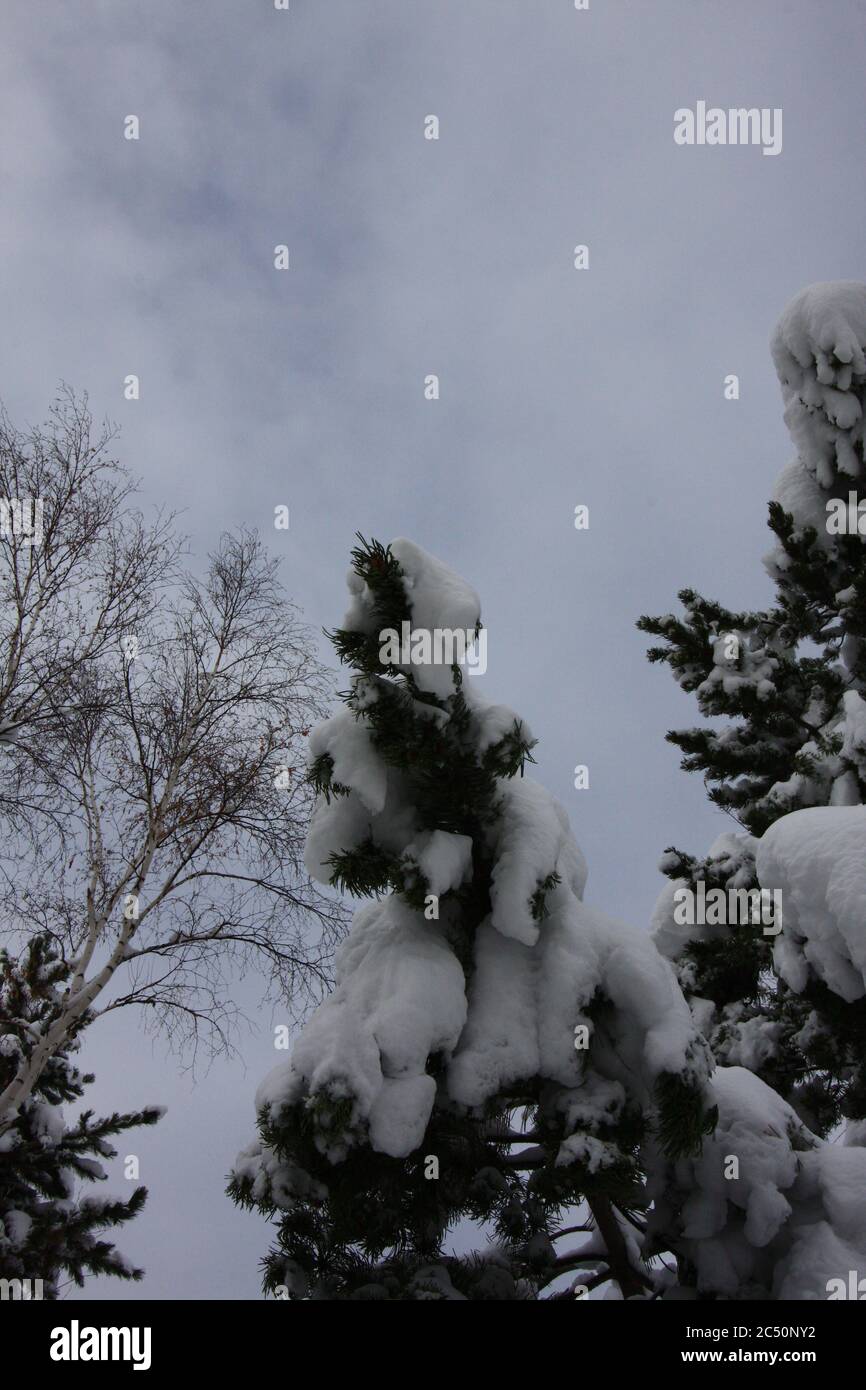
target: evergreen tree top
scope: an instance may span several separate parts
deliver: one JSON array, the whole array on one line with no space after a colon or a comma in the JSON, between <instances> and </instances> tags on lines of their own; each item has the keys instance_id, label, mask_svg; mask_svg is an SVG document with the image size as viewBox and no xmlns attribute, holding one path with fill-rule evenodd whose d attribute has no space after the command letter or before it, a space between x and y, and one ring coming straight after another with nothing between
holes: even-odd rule
<instances>
[{"instance_id":1,"label":"evergreen tree top","mask_svg":"<svg viewBox=\"0 0 866 1390\"><path fill-rule=\"evenodd\" d=\"M82 1015L75 1033L49 1059L28 1098L0 1131L0 1278L43 1281L45 1298L56 1298L64 1279L82 1285L87 1274L107 1274L138 1281L142 1275L103 1234L135 1217L145 1203L147 1188L138 1186L127 1200L76 1195L76 1184L90 1185L107 1180L103 1162L117 1157L111 1139L131 1129L156 1123L164 1111L153 1105L137 1111L97 1118L91 1109L83 1111L74 1123L67 1122L61 1106L81 1100L94 1076L81 1073L71 1060L90 1017ZM14 1074L20 1058L34 1048L57 1015L63 990L72 973L49 936L37 933L17 958L0 949L0 1091Z\"/></svg>"},{"instance_id":2,"label":"evergreen tree top","mask_svg":"<svg viewBox=\"0 0 866 1390\"><path fill-rule=\"evenodd\" d=\"M796 456L776 482L768 519L776 544L765 562L776 588L774 605L762 611L733 611L686 588L679 593L685 614L641 618L639 627L664 641L649 650L649 660L666 662L712 724L671 731L666 737L682 751L682 768L703 773L712 801L737 819L744 833L722 836L703 858L670 847L660 865L672 883L661 893L654 916L654 939L674 963L720 1061L744 1062L782 1092L816 1131L827 1134L841 1118L866 1115L862 954L856 912L838 908L852 882L852 845L862 845L862 806L866 799L866 544L864 409L866 405L866 284L844 281L810 286L797 295L782 315L771 343ZM761 888L782 893L787 914L776 937L706 923L678 924L673 903L679 890L700 884L723 891Z\"/></svg>"},{"instance_id":3,"label":"evergreen tree top","mask_svg":"<svg viewBox=\"0 0 866 1390\"><path fill-rule=\"evenodd\" d=\"M618 1221L642 1200L641 1145L654 1145L660 1163L692 1149L712 1122L708 1053L670 971L646 935L605 917L581 902L587 869L561 805L523 772L535 740L517 713L484 699L459 662L437 661L435 649L419 644L420 655L382 648L386 632L407 623L415 636L445 626L479 632L480 608L475 591L421 548L403 539L388 546L362 540L353 556L350 611L333 642L355 674L341 710L311 732L309 773L319 794L305 850L309 872L357 896L377 899L360 908L338 959L337 988L307 1023L288 1062L277 1067L258 1089L260 1137L237 1161L231 1190L239 1201L286 1213L282 1253L269 1262L269 1285L297 1276L342 1297L393 1279L400 1290L418 1276L418 1260L473 1298L488 1296L493 1267L516 1298L549 1282L558 1270L550 1234L562 1209L590 1193L628 1292L644 1287ZM443 1264L441 1241L460 1216L492 1222L503 1245L494 1259ZM424 1181L424 1154L442 1159L443 1181ZM514 1154L522 1125L530 1148Z\"/></svg>"}]
</instances>

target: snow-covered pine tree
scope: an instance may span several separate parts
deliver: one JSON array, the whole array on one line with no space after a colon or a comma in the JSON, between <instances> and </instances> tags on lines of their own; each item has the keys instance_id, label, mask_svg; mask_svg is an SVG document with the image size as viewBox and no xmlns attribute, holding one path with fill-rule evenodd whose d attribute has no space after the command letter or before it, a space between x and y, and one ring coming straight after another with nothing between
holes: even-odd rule
<instances>
[{"instance_id":1,"label":"snow-covered pine tree","mask_svg":"<svg viewBox=\"0 0 866 1390\"><path fill-rule=\"evenodd\" d=\"M791 916L775 943L756 926L684 925L675 916L674 893L704 880L707 889L756 889L756 851L769 826L801 807L847 808L866 801L866 464L864 460L864 406L866 402L866 284L836 281L807 288L785 310L771 343L785 403L785 418L798 453L777 481L768 519L777 543L765 562L776 587L775 604L764 611L734 612L687 589L680 593L685 615L642 618L638 626L667 643L649 650L650 661L667 661L682 688L695 693L701 713L717 723L667 734L684 753L683 768L704 773L712 800L739 821L742 832L723 834L703 859L671 847L661 863L670 880L654 913L656 941L676 966L718 1060L751 1068L790 1101L812 1130L826 1135L842 1117L866 1118L866 983L840 985L801 917L795 943ZM781 887L768 856L761 888Z\"/></svg>"},{"instance_id":2,"label":"snow-covered pine tree","mask_svg":"<svg viewBox=\"0 0 866 1390\"><path fill-rule=\"evenodd\" d=\"M87 1275L108 1274L127 1279L141 1279L142 1271L132 1266L103 1233L126 1223L141 1210L148 1192L139 1185L127 1200L77 1195L77 1187L106 1179L101 1160L116 1156L110 1139L134 1127L156 1123L162 1112L158 1106L96 1119L91 1111L82 1112L74 1124L66 1123L62 1106L79 1101L94 1075L80 1073L71 1060L88 1019L83 1015L74 1036L53 1054L29 1097L0 1127L0 1279L18 1281L33 1295L36 1281L42 1281L41 1297L52 1300L65 1280L82 1285ZM21 1057L32 1049L57 1015L63 988L69 981L70 969L54 948L49 936L33 936L17 958L0 950L0 1092L12 1078ZM12 1285L11 1297L19 1296L22 1286Z\"/></svg>"},{"instance_id":3,"label":"snow-covered pine tree","mask_svg":"<svg viewBox=\"0 0 866 1390\"><path fill-rule=\"evenodd\" d=\"M237 1159L229 1190L235 1200L277 1219L278 1240L265 1261L265 1288L298 1297L337 1299L534 1299L610 1282L616 1297L651 1297L657 1275L642 1262L639 1248L648 1172L675 1212L673 1159L694 1152L713 1122L709 1056L672 974L647 935L608 919L581 902L586 868L560 804L523 774L534 741L524 721L506 707L484 701L457 661L436 659L436 635L479 632L480 610L476 593L447 567L405 539L386 547L360 538L349 577L352 607L332 640L342 661L354 669L344 708L312 733L310 775L319 795L307 843L307 867L316 878L373 901L359 910L339 956L337 986L303 1029L290 1060L274 1069L257 1092L259 1138ZM445 1245L457 1226L460 1241L472 1230L477 1247L461 1255ZM565 1249L561 1240L578 1231L590 1237ZM408 636L408 650L396 647L389 634Z\"/></svg>"}]
</instances>

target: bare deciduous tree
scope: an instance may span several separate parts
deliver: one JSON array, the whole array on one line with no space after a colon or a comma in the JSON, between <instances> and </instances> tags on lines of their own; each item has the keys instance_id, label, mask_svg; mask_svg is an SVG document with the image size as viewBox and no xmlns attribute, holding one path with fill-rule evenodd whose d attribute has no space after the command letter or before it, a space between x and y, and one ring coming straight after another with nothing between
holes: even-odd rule
<instances>
[{"instance_id":1,"label":"bare deciduous tree","mask_svg":"<svg viewBox=\"0 0 866 1390\"><path fill-rule=\"evenodd\" d=\"M86 406L68 395L61 399L50 429L21 438L4 422L0 436L0 485L45 497L44 539L25 556L15 555L16 537L0 542L9 581L1 596L6 645L0 717L18 731L14 742L0 753L1 811L8 829L1 852L8 930L48 931L73 968L62 1011L30 1051L0 1097L0 1132L63 1039L100 1014L136 1004L178 1041L228 1048L238 1011L231 999L231 979L248 968L265 966L272 987L283 999L300 1002L327 981L329 954L342 924L342 908L308 879L301 861L311 794L305 779L301 741L325 707L326 679L309 632L282 591L273 561L253 532L223 536L203 579L173 572L169 521L149 528L128 507L130 483L118 465L104 461L109 431L91 446Z\"/></svg>"},{"instance_id":2,"label":"bare deciduous tree","mask_svg":"<svg viewBox=\"0 0 866 1390\"><path fill-rule=\"evenodd\" d=\"M0 543L0 610L3 640L0 649L0 741L21 744L25 756L5 760L0 778L0 811L32 842L41 840L42 816L49 816L59 829L63 808L37 801L40 780L32 775L46 744L41 731L57 724L67 710L70 683L118 647L124 633L139 626L153 611L166 587L174 581L178 539L172 535L172 518L160 516L149 526L131 503L136 485L110 452L116 431L105 422L95 435L87 401L65 388L53 403L46 423L23 434L0 409L0 499L6 508ZM39 506L41 536L34 537L32 527L14 525L14 519Z\"/></svg>"}]
</instances>

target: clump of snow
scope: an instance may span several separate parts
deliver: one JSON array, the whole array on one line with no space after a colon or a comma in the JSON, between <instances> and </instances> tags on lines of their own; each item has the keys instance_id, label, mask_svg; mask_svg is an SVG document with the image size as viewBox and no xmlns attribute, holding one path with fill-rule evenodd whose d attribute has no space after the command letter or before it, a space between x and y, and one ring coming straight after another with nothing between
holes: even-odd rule
<instances>
[{"instance_id":1,"label":"clump of snow","mask_svg":"<svg viewBox=\"0 0 866 1390\"><path fill-rule=\"evenodd\" d=\"M772 497L785 511L793 516L798 529L809 527L815 529L817 542L830 553L835 542L827 527L827 503L832 497L832 491L823 489L814 475L798 457L785 467L775 482ZM774 550L764 561L772 576L779 570L785 570L790 562L781 550Z\"/></svg>"},{"instance_id":2,"label":"clump of snow","mask_svg":"<svg viewBox=\"0 0 866 1390\"><path fill-rule=\"evenodd\" d=\"M842 697L842 716L836 730L842 737L841 757L866 780L866 703L856 690L847 690Z\"/></svg>"},{"instance_id":3,"label":"clump of snow","mask_svg":"<svg viewBox=\"0 0 866 1390\"><path fill-rule=\"evenodd\" d=\"M5 1212L0 1226L6 1239L12 1247L24 1247L33 1224L31 1216L22 1211L12 1209Z\"/></svg>"},{"instance_id":4,"label":"clump of snow","mask_svg":"<svg viewBox=\"0 0 866 1390\"><path fill-rule=\"evenodd\" d=\"M369 812L357 795L352 794L345 796L333 796L329 802L323 795L318 798L313 813L306 841L304 855L305 866L311 877L325 884L330 883L332 870L329 860L333 854L356 847L370 837L372 820Z\"/></svg>"},{"instance_id":5,"label":"clump of snow","mask_svg":"<svg viewBox=\"0 0 866 1390\"><path fill-rule=\"evenodd\" d=\"M823 806L796 811L774 822L758 844L757 871L762 888L782 890L782 929L773 946L776 971L795 992L804 990L811 972L848 1003L866 995L866 806Z\"/></svg>"},{"instance_id":6,"label":"clump of snow","mask_svg":"<svg viewBox=\"0 0 866 1390\"><path fill-rule=\"evenodd\" d=\"M615 1167L621 1160L621 1153L617 1146L608 1142L601 1140L590 1134L578 1133L570 1136L560 1145L555 1162L557 1166L564 1166L576 1162L584 1164L588 1172L595 1174L609 1167ZM585 1257L588 1252L581 1247L581 1255Z\"/></svg>"},{"instance_id":7,"label":"clump of snow","mask_svg":"<svg viewBox=\"0 0 866 1390\"><path fill-rule=\"evenodd\" d=\"M483 754L489 748L503 739L516 727L528 746L535 742L528 725L509 706L488 702L476 694L474 686L469 685L466 691L466 697L474 716L476 734L475 745L479 753Z\"/></svg>"},{"instance_id":8,"label":"clump of snow","mask_svg":"<svg viewBox=\"0 0 866 1390\"><path fill-rule=\"evenodd\" d=\"M842 1141L845 1146L852 1147L862 1147L866 1148L866 1120L849 1120L846 1123L846 1125Z\"/></svg>"},{"instance_id":9,"label":"clump of snow","mask_svg":"<svg viewBox=\"0 0 866 1390\"><path fill-rule=\"evenodd\" d=\"M464 579L448 566L408 539L399 538L392 542L390 548L404 575L404 586L410 599L413 626L428 631L438 627L474 631L480 621L481 607L478 594Z\"/></svg>"},{"instance_id":10,"label":"clump of snow","mask_svg":"<svg viewBox=\"0 0 866 1390\"><path fill-rule=\"evenodd\" d=\"M866 1269L866 1207L862 1199L866 1174L866 1151L821 1142L807 1130L788 1103L750 1071L737 1067L718 1067L710 1086L720 1112L716 1131L706 1139L699 1154L676 1161L672 1186L653 1191L661 1213L670 1214L670 1201L679 1207L680 1249L695 1264L698 1293L734 1298L827 1299L829 1280L846 1276L849 1269Z\"/></svg>"},{"instance_id":11,"label":"clump of snow","mask_svg":"<svg viewBox=\"0 0 866 1390\"><path fill-rule=\"evenodd\" d=\"M387 783L387 769L373 748L367 725L348 709L342 709L330 718L320 723L312 730L309 742L309 752L311 761L326 753L333 761L333 782L352 788L367 811L374 815L382 811L385 803Z\"/></svg>"},{"instance_id":12,"label":"clump of snow","mask_svg":"<svg viewBox=\"0 0 866 1390\"><path fill-rule=\"evenodd\" d=\"M766 796L767 804L775 809L793 810L798 807L823 806L855 806L861 804L860 781L866 781L866 705L856 690L847 690L836 710L820 722L820 739L809 739L800 750L801 757L808 762L809 772L796 771L786 781L774 783ZM821 720L820 712L809 709L805 722L814 723ZM829 746L839 751L827 751Z\"/></svg>"},{"instance_id":13,"label":"clump of snow","mask_svg":"<svg viewBox=\"0 0 866 1390\"><path fill-rule=\"evenodd\" d=\"M429 1264L421 1267L413 1274L409 1287L412 1299L420 1301L467 1301L465 1296L455 1288L446 1267L440 1264Z\"/></svg>"},{"instance_id":14,"label":"clump of snow","mask_svg":"<svg viewBox=\"0 0 866 1390\"><path fill-rule=\"evenodd\" d=\"M439 631L474 633L480 621L480 601L476 591L448 566L408 539L398 538L389 547L401 568L412 630L432 633ZM373 635L378 631L371 592L362 579L352 570L347 578L352 599L343 623L344 628ZM453 692L453 676L450 665L439 662L413 660L410 665L395 663L396 669L412 675L420 689L445 697Z\"/></svg>"},{"instance_id":15,"label":"clump of snow","mask_svg":"<svg viewBox=\"0 0 866 1390\"><path fill-rule=\"evenodd\" d=\"M549 907L557 901L559 890L581 897L587 877L586 863L571 835L567 817L561 805L540 786L524 778L507 783L503 789L503 808L496 839L496 855L491 893L493 926L504 936L532 945L538 940L541 928L532 915L531 904L534 893L551 873L558 873L563 883L550 890L547 899Z\"/></svg>"},{"instance_id":16,"label":"clump of snow","mask_svg":"<svg viewBox=\"0 0 866 1390\"><path fill-rule=\"evenodd\" d=\"M416 866L426 883L429 893L439 896L459 887L471 872L472 847L471 837L438 830L422 832L408 845L403 854L403 862L407 865Z\"/></svg>"},{"instance_id":17,"label":"clump of snow","mask_svg":"<svg viewBox=\"0 0 866 1390\"><path fill-rule=\"evenodd\" d=\"M415 838L418 831L415 809L406 797L403 776L393 769L388 769L384 804L379 814L372 814L354 788L346 795L319 796L311 820L304 852L305 866L312 877L323 883L331 883L332 866L329 862L331 855L357 847L368 839L395 855L399 856Z\"/></svg>"},{"instance_id":18,"label":"clump of snow","mask_svg":"<svg viewBox=\"0 0 866 1390\"><path fill-rule=\"evenodd\" d=\"M724 924L712 923L699 923L691 924L676 920L677 894L683 890L693 890L693 885L685 879L669 880L660 891L651 919L651 936L658 950L670 961L679 961L689 941L708 941L724 937L729 929ZM756 838L745 832L723 832L713 843L707 857L707 874L714 879L718 878L732 889L751 886L754 870L754 856L757 844ZM660 866L663 871L668 860L665 855Z\"/></svg>"},{"instance_id":19,"label":"clump of snow","mask_svg":"<svg viewBox=\"0 0 866 1390\"><path fill-rule=\"evenodd\" d=\"M849 1285L849 1271L858 1271L860 1278L866 1266L866 1204L862 1201L866 1179L866 1150L831 1144L823 1144L802 1157L798 1182L793 1194L797 1207L792 1225L790 1250L780 1262L775 1279L775 1297L781 1300L820 1300L833 1296L840 1282Z\"/></svg>"},{"instance_id":20,"label":"clump of snow","mask_svg":"<svg viewBox=\"0 0 866 1390\"><path fill-rule=\"evenodd\" d=\"M425 1072L429 1054L453 1052L467 1015L463 971L439 927L392 896L358 911L351 934L339 952L337 988L316 1011L295 1045L290 1063L277 1066L261 1084L255 1102L277 1119L279 1109L306 1094L320 1092L352 1102L350 1129L360 1132L367 1126L372 1147L393 1156L405 1156L421 1141L433 1103L436 1083ZM351 1143L350 1132L333 1137L322 1131L322 1148L336 1161Z\"/></svg>"},{"instance_id":21,"label":"clump of snow","mask_svg":"<svg viewBox=\"0 0 866 1390\"><path fill-rule=\"evenodd\" d=\"M94 1181L102 1181L107 1180L107 1174L103 1166L96 1160L84 1158L79 1158L77 1164L78 1172L88 1174Z\"/></svg>"},{"instance_id":22,"label":"clump of snow","mask_svg":"<svg viewBox=\"0 0 866 1390\"><path fill-rule=\"evenodd\" d=\"M785 419L802 462L822 489L836 488L862 475L864 404L866 376L866 284L854 281L837 281L810 285L794 298L783 313L772 338L771 349L785 401Z\"/></svg>"},{"instance_id":23,"label":"clump of snow","mask_svg":"<svg viewBox=\"0 0 866 1390\"><path fill-rule=\"evenodd\" d=\"M630 1073L634 1090L634 1076L640 1077L648 1098L651 1088L662 1073L678 1074L701 1083L713 1065L704 1041L696 1031L690 1010L679 988L670 965L660 956L648 935L593 911L597 933L610 952L604 961L602 991L615 1005L616 1013L609 1038L617 1061L609 1073L626 1082Z\"/></svg>"},{"instance_id":24,"label":"clump of snow","mask_svg":"<svg viewBox=\"0 0 866 1390\"><path fill-rule=\"evenodd\" d=\"M257 1139L237 1156L233 1170L239 1178L247 1177L252 1180L251 1196L257 1201L271 1201L276 1207L289 1211L298 1199L326 1200L328 1194L325 1186L313 1178L291 1160L277 1155Z\"/></svg>"},{"instance_id":25,"label":"clump of snow","mask_svg":"<svg viewBox=\"0 0 866 1390\"><path fill-rule=\"evenodd\" d=\"M677 895L692 890L692 885L685 879L667 881L660 890L651 918L651 937L658 951L670 961L678 961L691 941L716 939L725 935L728 929L723 925L699 923L689 924L677 920L676 911L680 900Z\"/></svg>"},{"instance_id":26,"label":"clump of snow","mask_svg":"<svg viewBox=\"0 0 866 1390\"><path fill-rule=\"evenodd\" d=\"M502 1085L521 1077L538 1074L540 1064L537 1005L538 1001L537 976L531 949L515 940L504 939L487 920L476 932L474 951L474 969L469 995L466 1026L461 1036L458 1052L448 1071L448 1093L459 1102L470 1107L479 1106Z\"/></svg>"},{"instance_id":27,"label":"clump of snow","mask_svg":"<svg viewBox=\"0 0 866 1390\"><path fill-rule=\"evenodd\" d=\"M762 648L751 648L747 635L733 631L718 636L713 643L713 665L707 677L697 688L698 698L707 698L714 692L714 688L720 686L725 694L732 695L747 687L752 688L759 699L767 699L775 690L773 679L779 662ZM736 638L738 655L734 658L728 655L732 638Z\"/></svg>"},{"instance_id":28,"label":"clump of snow","mask_svg":"<svg viewBox=\"0 0 866 1390\"><path fill-rule=\"evenodd\" d=\"M689 1173L691 1191L682 1208L683 1232L687 1242L694 1242L700 1289L734 1293L744 1274L733 1258L733 1242L760 1249L773 1239L792 1211L783 1193L792 1186L797 1174L798 1160L790 1141L790 1133L801 1128L789 1106L752 1073L740 1068L718 1068L710 1085L720 1111L715 1133L705 1142L700 1156L679 1161L679 1174ZM742 1213L741 1224L735 1225L729 1220L728 1203ZM738 1176L732 1177L732 1156L738 1164Z\"/></svg>"},{"instance_id":29,"label":"clump of snow","mask_svg":"<svg viewBox=\"0 0 866 1390\"><path fill-rule=\"evenodd\" d=\"M135 1278L140 1272L132 1261L125 1254L113 1247L106 1258L107 1264L112 1271L126 1278ZM82 1210L95 1204L88 1202L82 1202ZM109 1204L105 1203L101 1210L105 1210Z\"/></svg>"},{"instance_id":30,"label":"clump of snow","mask_svg":"<svg viewBox=\"0 0 866 1390\"><path fill-rule=\"evenodd\" d=\"M36 1136L44 1147L49 1148L58 1145L62 1140L66 1132L66 1127L62 1107L33 1100L29 1106L29 1121Z\"/></svg>"},{"instance_id":31,"label":"clump of snow","mask_svg":"<svg viewBox=\"0 0 866 1390\"><path fill-rule=\"evenodd\" d=\"M767 1061L778 1054L784 1031L782 1023L757 1015L730 1021L736 1025L729 1028L729 1039L726 1051L726 1060L732 1065L743 1067L757 1073ZM734 1005L734 1010L726 1011L727 1015L739 1007Z\"/></svg>"}]
</instances>

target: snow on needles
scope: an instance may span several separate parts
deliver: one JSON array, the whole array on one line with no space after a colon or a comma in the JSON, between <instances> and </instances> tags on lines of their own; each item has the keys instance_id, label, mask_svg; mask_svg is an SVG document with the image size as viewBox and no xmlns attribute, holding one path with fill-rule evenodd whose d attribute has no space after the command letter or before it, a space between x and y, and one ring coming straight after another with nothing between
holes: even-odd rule
<instances>
[{"instance_id":1,"label":"snow on needles","mask_svg":"<svg viewBox=\"0 0 866 1390\"><path fill-rule=\"evenodd\" d=\"M399 538L391 543L390 550L403 571L403 583L411 614L412 629L432 633L437 630L474 633L480 620L480 600L476 591L448 566L407 539ZM376 629L372 598L360 577L351 570L347 579L352 599L343 624L344 628L372 634ZM451 666L418 660L416 655L410 666L396 663L396 669L406 672L410 670L419 688L446 698L452 692Z\"/></svg>"},{"instance_id":2,"label":"snow on needles","mask_svg":"<svg viewBox=\"0 0 866 1390\"><path fill-rule=\"evenodd\" d=\"M321 1092L350 1101L351 1113L343 1132L323 1131L322 1147L335 1162L366 1135L374 1150L403 1157L420 1144L435 1101L436 1085L425 1069L429 1054L440 1053L447 1062L446 1090L454 1101L469 1108L480 1107L503 1086L540 1075L571 1089L597 1083L597 1075L622 1084L640 1105L648 1105L659 1073L691 1071L702 1082L710 1066L672 972L647 935L603 916L580 901L586 870L561 807L539 786L522 780L504 786L504 811L493 878L497 888L492 916L477 930L473 947L474 967L468 992L464 973L440 925L392 895L359 911L338 958L338 988L318 1009L297 1042L290 1063L276 1067L258 1091L257 1106L272 1111ZM552 871L562 879L550 892L546 918L536 923L530 914L530 892ZM468 844L463 851L438 847L441 872L452 882L468 867ZM615 1006L605 1032L600 1035L584 1009L599 992ZM593 1040L593 1073L575 1046L575 1029L583 1023ZM330 804L339 817L341 798Z\"/></svg>"},{"instance_id":3,"label":"snow on needles","mask_svg":"<svg viewBox=\"0 0 866 1390\"><path fill-rule=\"evenodd\" d=\"M841 480L856 480L861 474L866 373L866 285L852 280L813 284L799 293L786 308L772 337L771 350L785 401L785 419L803 465L815 478L820 487L828 490Z\"/></svg>"},{"instance_id":4,"label":"snow on needles","mask_svg":"<svg viewBox=\"0 0 866 1390\"><path fill-rule=\"evenodd\" d=\"M718 1067L710 1085L720 1112L714 1134L705 1140L699 1153L675 1163L673 1187L652 1191L658 1203L657 1219L670 1219L672 1202L677 1207L681 1250L695 1263L698 1294L735 1298L762 1297L802 1300L827 1299L831 1281L850 1269L861 1268L866 1242L866 1205L861 1198L866 1184L866 1149L822 1143L806 1129L789 1104L751 1072L738 1067Z\"/></svg>"},{"instance_id":5,"label":"snow on needles","mask_svg":"<svg viewBox=\"0 0 866 1390\"><path fill-rule=\"evenodd\" d=\"M790 987L799 993L805 988L811 972L848 1003L866 995L866 806L824 806L798 810L777 820L759 841L756 864L761 887L782 890L783 928L774 945L775 968Z\"/></svg>"},{"instance_id":6,"label":"snow on needles","mask_svg":"<svg viewBox=\"0 0 866 1390\"><path fill-rule=\"evenodd\" d=\"M295 1045L290 1063L275 1067L256 1092L257 1109L276 1110L306 1094L326 1092L334 1099L346 1098L351 1106L345 1130L322 1141L331 1161L339 1161L362 1128L368 1128L371 1146L394 1156L409 1153L420 1143L435 1097L435 1082L425 1071L429 1054L454 1050L467 1016L463 971L440 929L392 895L359 911L338 957L338 986L316 1011Z\"/></svg>"}]
</instances>

